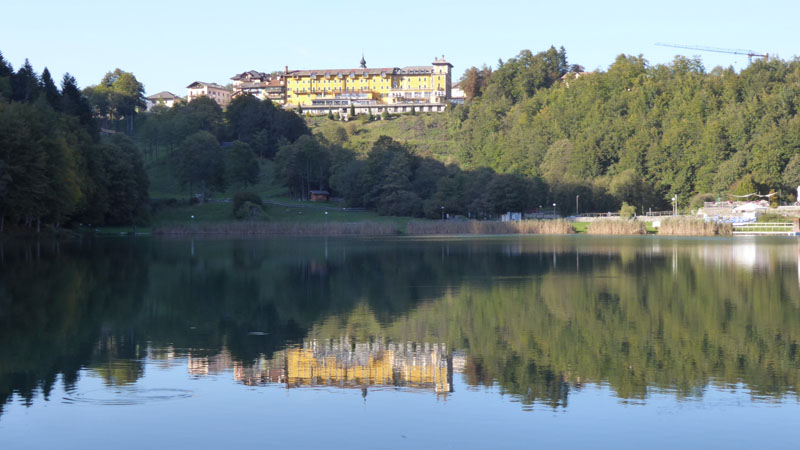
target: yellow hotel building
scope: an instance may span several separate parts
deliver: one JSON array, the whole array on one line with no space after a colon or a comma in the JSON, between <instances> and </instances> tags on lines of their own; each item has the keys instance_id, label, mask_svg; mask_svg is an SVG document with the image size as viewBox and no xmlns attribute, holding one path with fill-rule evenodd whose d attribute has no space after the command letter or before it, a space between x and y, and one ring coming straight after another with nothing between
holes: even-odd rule
<instances>
[{"instance_id":1,"label":"yellow hotel building","mask_svg":"<svg viewBox=\"0 0 800 450\"><path fill-rule=\"evenodd\" d=\"M360 68L352 69L293 70L285 68L284 77L286 81L286 107L299 109L304 112L312 114L326 114L331 111L347 115L352 104L356 114L366 113L377 114L386 111L392 113L409 112L413 109L422 112L435 112L444 111L451 94L452 85L451 76L453 66L443 58L435 58L431 66L420 66L377 68L368 68L362 55Z\"/></svg>"}]
</instances>

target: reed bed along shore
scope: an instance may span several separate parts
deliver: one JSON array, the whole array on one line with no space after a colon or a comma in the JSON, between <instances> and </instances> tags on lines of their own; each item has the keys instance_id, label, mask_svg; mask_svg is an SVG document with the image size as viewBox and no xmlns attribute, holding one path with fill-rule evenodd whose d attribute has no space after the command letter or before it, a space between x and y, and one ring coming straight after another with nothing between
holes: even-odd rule
<instances>
[{"instance_id":1,"label":"reed bed along shore","mask_svg":"<svg viewBox=\"0 0 800 450\"><path fill-rule=\"evenodd\" d=\"M701 219L671 218L662 221L658 230L658 234L664 236L731 236L733 229L731 224L711 222L706 222Z\"/></svg>"},{"instance_id":2,"label":"reed bed along shore","mask_svg":"<svg viewBox=\"0 0 800 450\"><path fill-rule=\"evenodd\" d=\"M587 234L600 235L642 235L646 234L646 226L644 222L623 220L605 219L592 222L588 225Z\"/></svg>"},{"instance_id":3,"label":"reed bed along shore","mask_svg":"<svg viewBox=\"0 0 800 450\"><path fill-rule=\"evenodd\" d=\"M153 230L153 235L167 235L171 236L190 235L236 235L255 236L259 235L268 236L377 236L398 235L399 231L396 225L372 222L366 222L346 223L342 222L322 223L291 223L269 222L233 222L229 223L164 226Z\"/></svg>"},{"instance_id":4,"label":"reed bed along shore","mask_svg":"<svg viewBox=\"0 0 800 450\"><path fill-rule=\"evenodd\" d=\"M518 234L572 234L574 230L571 223L565 220L558 219L556 220L529 220L517 222L478 221L474 220L442 221L413 221L408 223L406 234L412 236L439 235L466 235L470 234L483 235Z\"/></svg>"}]
</instances>

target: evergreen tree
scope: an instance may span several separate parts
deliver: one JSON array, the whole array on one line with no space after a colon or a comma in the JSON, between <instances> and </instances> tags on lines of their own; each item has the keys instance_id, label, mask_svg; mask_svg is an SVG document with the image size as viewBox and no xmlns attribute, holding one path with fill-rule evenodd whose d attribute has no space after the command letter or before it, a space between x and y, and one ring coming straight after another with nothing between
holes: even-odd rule
<instances>
[{"instance_id":1,"label":"evergreen tree","mask_svg":"<svg viewBox=\"0 0 800 450\"><path fill-rule=\"evenodd\" d=\"M24 102L31 102L36 99L39 93L39 79L27 58L24 64L12 77L12 100Z\"/></svg>"},{"instance_id":2,"label":"evergreen tree","mask_svg":"<svg viewBox=\"0 0 800 450\"><path fill-rule=\"evenodd\" d=\"M41 76L41 90L46 100L50 106L57 110L61 110L61 96L50 74L49 70L45 67Z\"/></svg>"}]
</instances>

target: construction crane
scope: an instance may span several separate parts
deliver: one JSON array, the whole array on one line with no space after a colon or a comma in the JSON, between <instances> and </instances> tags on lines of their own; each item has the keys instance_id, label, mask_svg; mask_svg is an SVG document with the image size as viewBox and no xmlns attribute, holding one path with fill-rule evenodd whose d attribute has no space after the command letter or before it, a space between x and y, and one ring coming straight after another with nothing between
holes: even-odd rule
<instances>
[{"instance_id":1,"label":"construction crane","mask_svg":"<svg viewBox=\"0 0 800 450\"><path fill-rule=\"evenodd\" d=\"M767 53L760 53L752 50L736 49L730 49L714 47L678 45L659 42L654 44L660 46L694 50L712 52L733 54L744 55L748 56L748 60L752 60L752 58L763 58L767 59L769 57Z\"/></svg>"}]
</instances>

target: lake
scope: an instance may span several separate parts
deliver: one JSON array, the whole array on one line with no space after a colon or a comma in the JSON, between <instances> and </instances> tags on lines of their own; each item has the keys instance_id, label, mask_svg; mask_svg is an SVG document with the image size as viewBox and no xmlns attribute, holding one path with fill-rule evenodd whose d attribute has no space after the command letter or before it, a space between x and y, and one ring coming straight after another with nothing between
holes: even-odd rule
<instances>
[{"instance_id":1,"label":"lake","mask_svg":"<svg viewBox=\"0 0 800 450\"><path fill-rule=\"evenodd\" d=\"M717 238L601 237L577 236L374 238L167 239L130 237L0 244L0 449L75 448L79 449L226 448L243 445L286 448L650 448L796 448L800 405L800 241L796 238Z\"/></svg>"}]
</instances>

